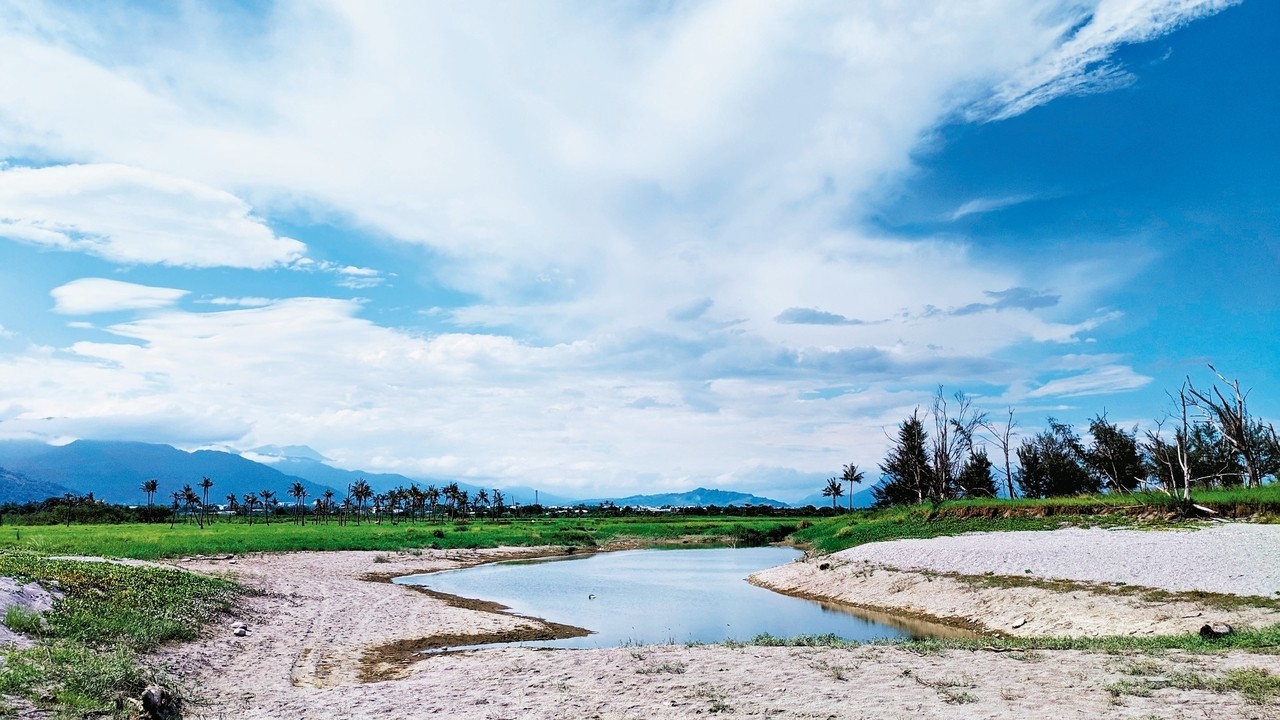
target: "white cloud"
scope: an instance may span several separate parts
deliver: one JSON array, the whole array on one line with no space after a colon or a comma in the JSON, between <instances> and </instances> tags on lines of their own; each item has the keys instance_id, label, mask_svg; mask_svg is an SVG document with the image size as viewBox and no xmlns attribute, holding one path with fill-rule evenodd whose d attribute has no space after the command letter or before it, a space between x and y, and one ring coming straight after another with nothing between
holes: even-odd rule
<instances>
[{"instance_id":1,"label":"white cloud","mask_svg":"<svg viewBox=\"0 0 1280 720\"><path fill-rule=\"evenodd\" d=\"M1152 378L1137 373L1131 367L1122 365L1103 365L1078 374L1050 381L1028 393L1027 397L1035 398L1048 397L1060 397L1069 398L1130 391L1143 387L1151 382Z\"/></svg>"},{"instance_id":2,"label":"white cloud","mask_svg":"<svg viewBox=\"0 0 1280 720\"><path fill-rule=\"evenodd\" d=\"M1168 33L1190 22L1237 4L1242 0L1102 0L1093 5L1079 5L1064 15L1060 28L1065 33L1061 42L1053 45L1035 62L1021 69L997 88L992 97L975 107L975 113L997 120L1015 116L1064 95L1103 92L1132 82L1133 76L1123 68L1107 62L1114 50L1122 44L1147 41Z\"/></svg>"},{"instance_id":3,"label":"white cloud","mask_svg":"<svg viewBox=\"0 0 1280 720\"><path fill-rule=\"evenodd\" d=\"M954 221L970 215L989 213L1036 199L1034 195L1019 195L977 198L967 201L959 206L949 217Z\"/></svg>"},{"instance_id":4,"label":"white cloud","mask_svg":"<svg viewBox=\"0 0 1280 720\"><path fill-rule=\"evenodd\" d=\"M234 196L198 183L124 165L99 164L0 169L0 236L60 249L82 251L124 264L160 264L191 267L230 267L265 268L288 263L302 255L306 247L294 240L277 236L260 220L252 216L249 205Z\"/></svg>"},{"instance_id":5,"label":"white cloud","mask_svg":"<svg viewBox=\"0 0 1280 720\"><path fill-rule=\"evenodd\" d=\"M871 198L893 191L925 139L966 108L986 119L1016 114L1056 96L1124 78L1104 63L1117 44L1152 37L1224 5L1163 0L780 3L726 0L650 7L573 3L455 4L280 3L245 24L218 21L194 4L172 13L32 5L0 14L0 157L57 158L85 164L0 170L0 235L131 264L313 271L343 288L369 288L397 277L428 276L474 302L452 309L403 307L370 317L422 317L475 331L420 336L362 319L360 303L320 298L270 299L308 292L302 272L278 287L202 289L218 312L177 312L163 296L125 295L149 316L102 329L121 338L0 358L0 412L15 412L2 431L54 436L104 429L113 417L183 429L184 443L308 444L345 464L509 479L550 485L641 490L654 477L673 489L693 479L747 476L762 466L809 473L840 466L850 451L874 463L883 433L929 393L908 389L912 383L980 383L1055 398L1132 389L1145 379L1117 360L1055 369L1085 372L1043 383L1041 365L1019 363L1024 348L1054 353L1118 314L1097 308L1097 292L1125 278L1136 262L1063 262L1027 277L1017 266L976 256L957 238L899 240L858 226ZM303 244L272 232L264 217L353 229L379 243L421 245L394 274L372 268L354 241L334 237L328 261L303 257ZM63 313L111 307L105 295L64 289ZM957 218L1029 199L1015 194L972 200L954 211ZM817 401L813 392L837 383L859 389ZM778 317L863 322L779 323Z\"/></svg>"},{"instance_id":6,"label":"white cloud","mask_svg":"<svg viewBox=\"0 0 1280 720\"><path fill-rule=\"evenodd\" d=\"M54 311L63 314L79 315L126 310L154 309L168 307L189 293L185 290L150 286L101 278L84 278L69 282L52 290L50 294L55 300Z\"/></svg>"}]
</instances>

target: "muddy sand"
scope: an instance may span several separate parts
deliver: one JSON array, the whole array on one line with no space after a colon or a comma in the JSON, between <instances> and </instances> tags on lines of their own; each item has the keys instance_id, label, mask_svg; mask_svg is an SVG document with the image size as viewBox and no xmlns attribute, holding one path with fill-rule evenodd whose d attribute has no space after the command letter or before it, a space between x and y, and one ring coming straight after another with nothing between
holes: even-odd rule
<instances>
[{"instance_id":1,"label":"muddy sand","mask_svg":"<svg viewBox=\"0 0 1280 720\"><path fill-rule=\"evenodd\" d=\"M427 655L419 652L487 639L549 637L575 630L509 614L489 603L462 601L388 583L389 577L454 568L500 558L555 551L506 548L486 551L423 551L420 555L365 552L295 553L179 563L186 569L232 576L262 593L248 598L240 615L215 628L203 640L170 649L161 656L202 700L186 712L190 718L690 718L716 715L794 718L1280 718L1280 705L1255 703L1237 693L1168 687L1170 677L1213 677L1235 670L1256 668L1280 675L1280 654L1252 653L1120 655L1071 651L1002 652L990 650L925 653L889 646L830 648L668 645L587 650L500 648ZM1280 540L1280 526L1234 526L1191 533L1088 531L992 534L874 544L757 573L751 581L790 593L949 622L973 629L1011 635L1137 635L1193 631L1208 620L1252 628L1280 622L1280 612L1255 608L1224 611L1177 593L1197 589L1243 593L1280 562L1268 549ZM1209 561L1205 588L1195 588L1196 563L1178 563L1176 586L1156 594L1134 589L1139 578L1155 589L1171 574L1161 563L1182 557L1188 536ZM1244 542L1258 544L1261 572L1244 566L1238 587L1212 579ZM1067 549L1083 547L1092 553L1075 574L1062 561ZM236 621L249 626L245 636L232 633Z\"/></svg>"}]
</instances>

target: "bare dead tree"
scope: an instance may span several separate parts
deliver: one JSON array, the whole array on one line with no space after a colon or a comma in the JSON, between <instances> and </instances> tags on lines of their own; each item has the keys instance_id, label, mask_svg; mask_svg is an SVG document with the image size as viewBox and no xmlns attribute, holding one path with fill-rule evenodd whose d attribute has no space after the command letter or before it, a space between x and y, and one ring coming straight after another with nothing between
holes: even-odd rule
<instances>
[{"instance_id":1,"label":"bare dead tree","mask_svg":"<svg viewBox=\"0 0 1280 720\"><path fill-rule=\"evenodd\" d=\"M1011 463L1011 455L1013 451L1012 441L1015 436L1016 421L1014 419L1014 409L1011 405L1007 410L1007 415L1002 427L998 427L991 423L984 420L981 425L987 432L994 444L998 446L1002 453L1004 463L1003 468L1007 492L1010 499L1017 497L1012 476Z\"/></svg>"},{"instance_id":2,"label":"bare dead tree","mask_svg":"<svg viewBox=\"0 0 1280 720\"><path fill-rule=\"evenodd\" d=\"M1201 409L1240 456L1244 467L1245 481L1249 487L1260 487L1263 473L1258 444L1251 437L1251 423L1246 406L1247 392L1241 392L1238 380L1229 381L1211 364L1207 365L1214 373L1231 391L1231 398L1226 397L1215 383L1208 392L1196 389L1188 378L1185 384L1185 394L1195 406Z\"/></svg>"},{"instance_id":3,"label":"bare dead tree","mask_svg":"<svg viewBox=\"0 0 1280 720\"><path fill-rule=\"evenodd\" d=\"M1170 394L1178 413L1176 417L1168 417L1156 421L1156 431L1146 431L1149 453L1153 460L1164 467L1170 480L1170 486L1165 489L1171 495L1180 495L1185 502L1190 502L1190 489L1193 482L1189 449L1190 425L1188 417L1188 407L1193 405L1188 393L1186 383L1179 390L1176 396ZM1175 419L1178 424L1174 432L1174 443L1170 446L1163 438L1163 426L1169 419ZM1164 449L1173 449L1172 458Z\"/></svg>"},{"instance_id":4,"label":"bare dead tree","mask_svg":"<svg viewBox=\"0 0 1280 720\"><path fill-rule=\"evenodd\" d=\"M932 497L947 498L954 496L958 478L966 455L972 450L974 433L985 421L987 415L974 409L970 398L960 390L952 396L955 402L954 416L941 384L935 393L931 410L935 431L930 448L934 486Z\"/></svg>"}]
</instances>

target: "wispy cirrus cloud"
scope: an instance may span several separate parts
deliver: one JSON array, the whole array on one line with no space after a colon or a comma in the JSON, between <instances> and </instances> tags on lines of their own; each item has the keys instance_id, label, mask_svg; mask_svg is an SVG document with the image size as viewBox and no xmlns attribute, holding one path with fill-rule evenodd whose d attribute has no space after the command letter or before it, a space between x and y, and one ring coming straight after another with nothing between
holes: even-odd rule
<instances>
[{"instance_id":1,"label":"wispy cirrus cloud","mask_svg":"<svg viewBox=\"0 0 1280 720\"><path fill-rule=\"evenodd\" d=\"M972 116L991 120L999 120L1013 117L1061 96L1106 92L1133 82L1133 74L1109 59L1116 48L1124 44L1147 41L1166 34L1198 19L1238 4L1241 0L1104 0L1094 5L1078 5L1060 14L1061 42L1055 43L1036 61L1027 65L997 87L990 97L970 109Z\"/></svg>"}]
</instances>

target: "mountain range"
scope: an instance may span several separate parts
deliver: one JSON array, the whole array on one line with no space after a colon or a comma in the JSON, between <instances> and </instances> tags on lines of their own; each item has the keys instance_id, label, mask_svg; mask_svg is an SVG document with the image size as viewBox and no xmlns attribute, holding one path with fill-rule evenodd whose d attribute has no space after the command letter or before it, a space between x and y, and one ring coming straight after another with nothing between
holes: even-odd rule
<instances>
[{"instance_id":1,"label":"mountain range","mask_svg":"<svg viewBox=\"0 0 1280 720\"><path fill-rule=\"evenodd\" d=\"M639 495L616 498L594 499L583 502L588 505L593 505L608 501L620 507L630 506L635 507L682 507L711 506L724 507L730 505L741 506L750 505L783 508L790 507L787 503L746 493L704 488L698 488L688 492Z\"/></svg>"},{"instance_id":2,"label":"mountain range","mask_svg":"<svg viewBox=\"0 0 1280 720\"><path fill-rule=\"evenodd\" d=\"M209 495L211 502L221 503L229 493L239 498L265 490L274 491L280 503L290 502L286 492L293 483L301 482L312 500L331 488L338 497L344 497L348 486L362 478L378 493L397 487L443 485L453 482L473 496L481 489L501 488L507 505L540 503L551 506L592 505L608 501L620 506L662 507L750 505L788 508L788 503L740 492L700 488L688 492L639 495L583 501L522 486L503 486L497 482L482 486L447 478L411 477L395 473L374 473L336 468L325 463L322 455L305 446L264 446L248 451L252 458L224 450L183 451L168 445L137 442L79 440L58 447L35 441L0 441L0 503L33 501L72 493L81 494L93 493L96 498L117 504L141 504L147 499L140 487L148 479L156 479L160 486L154 502L166 504L170 494L189 484L196 489L203 476L215 481ZM798 505L810 504L808 497Z\"/></svg>"}]
</instances>

